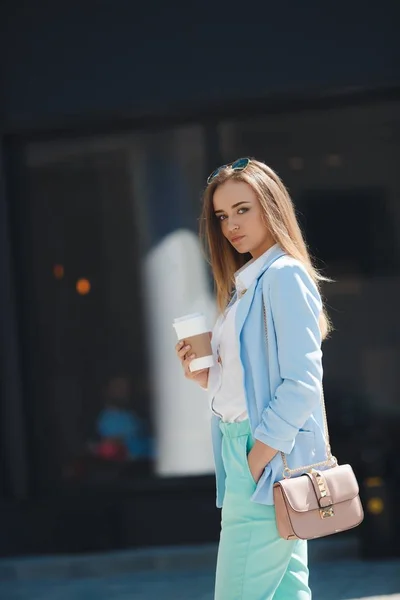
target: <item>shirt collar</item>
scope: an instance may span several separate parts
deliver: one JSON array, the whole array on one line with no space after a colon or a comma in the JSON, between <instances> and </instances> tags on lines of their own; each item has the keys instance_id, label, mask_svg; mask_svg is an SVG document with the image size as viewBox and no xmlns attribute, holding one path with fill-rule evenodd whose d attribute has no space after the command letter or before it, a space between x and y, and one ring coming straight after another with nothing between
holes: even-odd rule
<instances>
[{"instance_id":1,"label":"shirt collar","mask_svg":"<svg viewBox=\"0 0 400 600\"><path fill-rule=\"evenodd\" d=\"M277 244L275 244L259 257L256 259L252 259L239 269L235 274L235 284L237 293L240 298L251 285L257 277L259 273L273 251L277 248Z\"/></svg>"}]
</instances>

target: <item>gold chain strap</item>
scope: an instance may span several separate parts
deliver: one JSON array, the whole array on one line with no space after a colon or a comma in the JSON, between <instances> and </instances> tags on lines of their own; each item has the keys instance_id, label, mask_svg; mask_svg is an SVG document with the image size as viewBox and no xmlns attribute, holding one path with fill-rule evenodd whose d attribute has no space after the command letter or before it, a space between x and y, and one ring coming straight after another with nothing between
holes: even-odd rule
<instances>
[{"instance_id":1,"label":"gold chain strap","mask_svg":"<svg viewBox=\"0 0 400 600\"><path fill-rule=\"evenodd\" d=\"M324 433L326 445L327 460L309 465L298 467L291 470L288 466L286 455L282 452L280 452L284 466L283 475L284 478L290 478L292 474L310 470L313 468L330 465L331 467L336 466L337 462L336 458L332 455L330 443L326 410L323 388L321 390L321 405L323 416L323 421ZM268 332L265 305L263 301L264 324L267 346L268 351Z\"/></svg>"}]
</instances>

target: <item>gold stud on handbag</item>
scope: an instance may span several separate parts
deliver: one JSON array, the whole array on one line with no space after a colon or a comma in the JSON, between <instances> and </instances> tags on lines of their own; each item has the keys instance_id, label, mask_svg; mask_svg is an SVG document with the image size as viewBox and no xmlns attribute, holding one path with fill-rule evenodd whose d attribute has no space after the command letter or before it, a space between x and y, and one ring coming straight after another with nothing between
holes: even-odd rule
<instances>
[{"instance_id":1,"label":"gold stud on handbag","mask_svg":"<svg viewBox=\"0 0 400 600\"><path fill-rule=\"evenodd\" d=\"M284 467L282 480L274 484L273 491L277 526L279 534L282 538L289 540L300 539L314 539L347 530L357 526L362 522L364 515L359 493L359 487L353 470L349 464L338 465L336 459L331 452L324 395L322 390L321 395L321 403L324 425L324 433L326 445L326 460L312 465L298 467L293 469L289 468L285 454L281 452ZM264 320L266 337L268 341L267 321L264 305ZM302 473L302 475L292 478L295 473ZM318 467L328 467L319 471Z\"/></svg>"}]
</instances>

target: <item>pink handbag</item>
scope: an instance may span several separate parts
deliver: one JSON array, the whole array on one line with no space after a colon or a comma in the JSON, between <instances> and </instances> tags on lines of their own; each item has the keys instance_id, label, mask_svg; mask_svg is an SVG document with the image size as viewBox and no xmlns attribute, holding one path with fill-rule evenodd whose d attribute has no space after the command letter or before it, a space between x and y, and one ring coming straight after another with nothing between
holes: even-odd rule
<instances>
[{"instance_id":1,"label":"pink handbag","mask_svg":"<svg viewBox=\"0 0 400 600\"><path fill-rule=\"evenodd\" d=\"M277 525L278 531L281 537L288 540L297 539L312 539L329 535L353 528L361 523L364 516L359 494L358 484L353 471L349 464L335 466L327 470L319 471L313 469L301 476L291 479L287 478L274 484L273 490Z\"/></svg>"},{"instance_id":2,"label":"pink handbag","mask_svg":"<svg viewBox=\"0 0 400 600\"><path fill-rule=\"evenodd\" d=\"M277 528L280 536L286 540L318 538L354 528L362 522L364 515L359 493L359 487L353 470L349 464L338 465L336 460L331 451L323 390L321 396L327 459L321 462L306 466L289 469L285 454L281 452L284 467L282 480L274 484L273 490ZM264 320L266 336L268 336L266 316L264 306ZM302 475L292 478L294 473L303 473ZM329 467L323 470L316 470L316 467Z\"/></svg>"}]
</instances>

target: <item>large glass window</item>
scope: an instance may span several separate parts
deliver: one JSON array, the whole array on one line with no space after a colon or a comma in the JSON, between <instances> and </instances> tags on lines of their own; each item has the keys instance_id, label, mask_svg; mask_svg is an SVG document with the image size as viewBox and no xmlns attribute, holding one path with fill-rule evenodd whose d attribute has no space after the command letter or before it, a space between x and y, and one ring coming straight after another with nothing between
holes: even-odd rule
<instances>
[{"instance_id":1,"label":"large glass window","mask_svg":"<svg viewBox=\"0 0 400 600\"><path fill-rule=\"evenodd\" d=\"M199 195L205 172L202 130L199 126L161 132L30 144L25 157L27 205L23 223L27 256L24 304L30 326L27 352L29 373L28 424L31 435L35 482L39 492L72 482L106 481L152 475L186 475L210 473L212 469L207 403L201 390L196 393L182 376L174 351L173 317L200 309L208 311L211 319L214 304L204 261L201 255L196 229L200 206Z\"/></svg>"}]
</instances>

